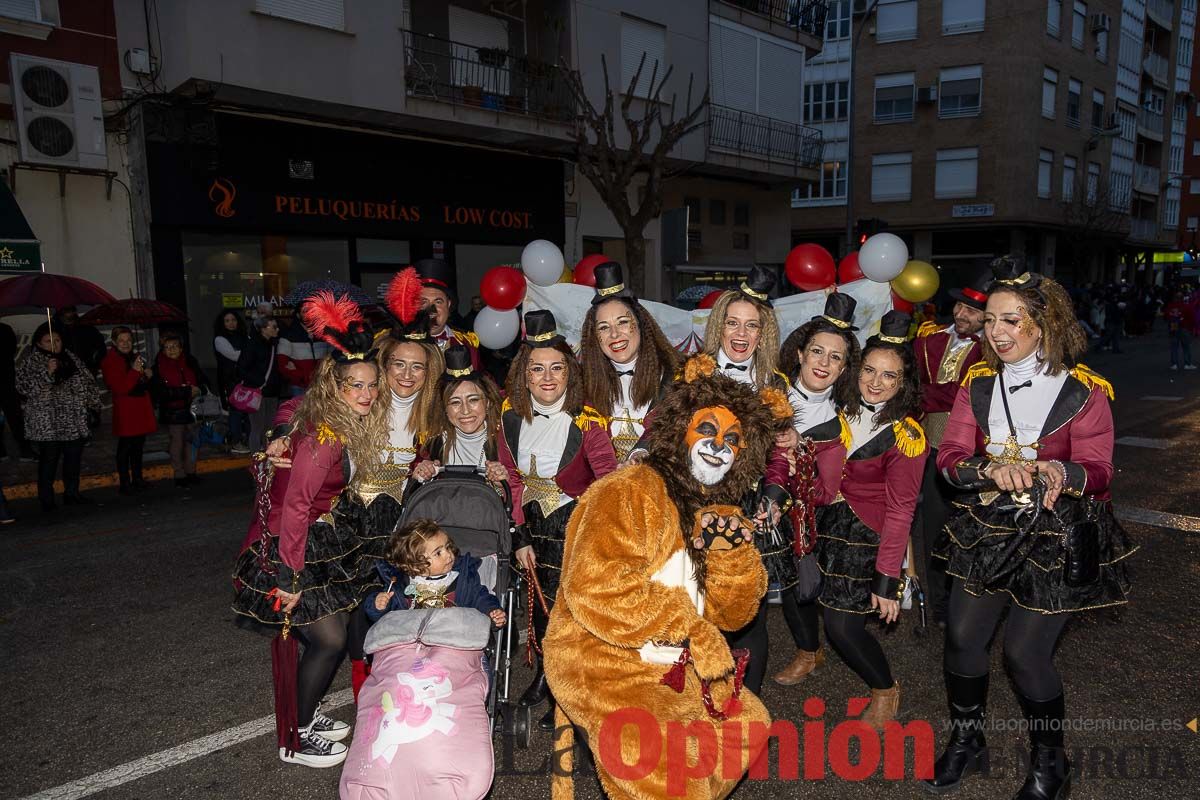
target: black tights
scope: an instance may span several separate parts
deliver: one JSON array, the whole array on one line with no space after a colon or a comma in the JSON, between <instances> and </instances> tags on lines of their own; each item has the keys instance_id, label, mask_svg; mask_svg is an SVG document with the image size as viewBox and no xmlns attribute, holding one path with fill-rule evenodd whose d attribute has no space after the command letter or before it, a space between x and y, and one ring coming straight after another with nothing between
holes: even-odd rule
<instances>
[{"instance_id":1,"label":"black tights","mask_svg":"<svg viewBox=\"0 0 1200 800\"><path fill-rule=\"evenodd\" d=\"M301 729L310 724L319 702L329 685L347 646L350 614L346 612L338 612L296 629L305 645L300 659L297 678L298 710L297 720Z\"/></svg>"},{"instance_id":2,"label":"black tights","mask_svg":"<svg viewBox=\"0 0 1200 800\"><path fill-rule=\"evenodd\" d=\"M787 591L782 594L782 607L784 617L797 649L812 652L818 650L820 645L819 634L819 607L816 600L803 603L798 602L793 591Z\"/></svg>"},{"instance_id":3,"label":"black tights","mask_svg":"<svg viewBox=\"0 0 1200 800\"><path fill-rule=\"evenodd\" d=\"M121 486L128 486L131 481L141 481L143 477L143 452L146 435L124 436L118 438L116 453L118 475Z\"/></svg>"},{"instance_id":4,"label":"black tights","mask_svg":"<svg viewBox=\"0 0 1200 800\"><path fill-rule=\"evenodd\" d=\"M1068 614L1045 614L1025 609L1013 604L1009 610L1003 642L1005 663L1019 692L1025 697L1038 702L1055 698L1063 692L1062 680L1053 663L1054 649L1067 620ZM1009 595L1000 593L974 596L963 589L961 580L955 579L950 593L945 653L945 667L949 672L968 677L983 675L989 672L988 646L998 626L1002 612L1011 604Z\"/></svg>"},{"instance_id":5,"label":"black tights","mask_svg":"<svg viewBox=\"0 0 1200 800\"><path fill-rule=\"evenodd\" d=\"M766 671L769 652L769 641L767 625L768 602L764 595L755 618L746 626L738 631L726 634L726 639L732 649L743 648L750 650L750 658L743 684L756 694L760 693ZM788 590L781 593L783 613L795 645L798 649L816 651L819 646L817 607L815 602L801 604L797 602L794 591Z\"/></svg>"},{"instance_id":6,"label":"black tights","mask_svg":"<svg viewBox=\"0 0 1200 800\"><path fill-rule=\"evenodd\" d=\"M835 610L826 607L823 614L827 638L848 666L873 689L883 690L892 688L895 683L886 657L876 638L866 630L867 619L870 615Z\"/></svg>"}]
</instances>

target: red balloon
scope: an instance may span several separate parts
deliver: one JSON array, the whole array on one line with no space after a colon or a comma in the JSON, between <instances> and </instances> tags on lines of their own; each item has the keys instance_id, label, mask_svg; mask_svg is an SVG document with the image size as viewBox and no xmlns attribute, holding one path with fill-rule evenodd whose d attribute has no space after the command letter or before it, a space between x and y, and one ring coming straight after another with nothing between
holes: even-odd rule
<instances>
[{"instance_id":1,"label":"red balloon","mask_svg":"<svg viewBox=\"0 0 1200 800\"><path fill-rule=\"evenodd\" d=\"M480 294L485 304L497 310L505 311L514 309L523 302L527 286L526 278L520 270L505 266L498 266L489 270L484 276L480 286Z\"/></svg>"},{"instance_id":2,"label":"red balloon","mask_svg":"<svg viewBox=\"0 0 1200 800\"><path fill-rule=\"evenodd\" d=\"M892 303L895 310L912 313L915 307L915 304L903 299L893 291L891 293Z\"/></svg>"},{"instance_id":3,"label":"red balloon","mask_svg":"<svg viewBox=\"0 0 1200 800\"><path fill-rule=\"evenodd\" d=\"M697 306L698 309L711 309L722 294L723 290L714 290L702 297Z\"/></svg>"},{"instance_id":4,"label":"red balloon","mask_svg":"<svg viewBox=\"0 0 1200 800\"><path fill-rule=\"evenodd\" d=\"M837 276L835 262L831 254L824 248L819 245L809 243L796 246L785 258L785 275L795 287L804 291L816 291L835 284Z\"/></svg>"},{"instance_id":5,"label":"red balloon","mask_svg":"<svg viewBox=\"0 0 1200 800\"><path fill-rule=\"evenodd\" d=\"M595 288L595 278L594 271L595 267L611 260L606 256L602 254L592 254L586 256L580 260L574 269L574 283Z\"/></svg>"},{"instance_id":6,"label":"red balloon","mask_svg":"<svg viewBox=\"0 0 1200 800\"><path fill-rule=\"evenodd\" d=\"M865 277L861 270L858 260L858 253L855 251L849 253L841 259L838 265L838 284L844 284L859 280Z\"/></svg>"}]
</instances>

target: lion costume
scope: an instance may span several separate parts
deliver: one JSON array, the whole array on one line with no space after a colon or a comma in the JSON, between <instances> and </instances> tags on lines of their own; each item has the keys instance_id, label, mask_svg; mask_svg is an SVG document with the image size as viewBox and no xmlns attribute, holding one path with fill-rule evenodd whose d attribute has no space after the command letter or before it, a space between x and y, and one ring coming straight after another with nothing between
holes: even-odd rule
<instances>
[{"instance_id":1,"label":"lion costume","mask_svg":"<svg viewBox=\"0 0 1200 800\"><path fill-rule=\"evenodd\" d=\"M581 497L568 525L558 603L552 612L544 645L544 671L560 707L558 726L571 737L571 724L585 732L605 792L612 798L722 798L729 794L767 742L763 732L771 717L757 697L740 687L745 658L736 663L722 632L740 629L756 615L768 579L757 550L749 541L754 526L743 518L736 502L761 476L776 428L791 418L785 396L773 390L756 391L713 371L713 359L702 355L688 362L684 377L661 402L656 423L647 435L647 459L600 479ZM656 745L641 739L650 728L620 724L635 717L656 726L661 746L657 761L631 771ZM704 467L695 454L708 447L710 466L733 453L719 479L700 480ZM571 793L569 764L554 777L554 797L563 799ZM670 750L668 734L678 739L686 728L686 759ZM734 746L721 734L732 722L741 733ZM710 729L716 746L702 749L696 738L707 739ZM711 768L696 769L700 756L713 759ZM702 777L687 778L684 770L702 771ZM764 725L750 736L750 723Z\"/></svg>"}]
</instances>

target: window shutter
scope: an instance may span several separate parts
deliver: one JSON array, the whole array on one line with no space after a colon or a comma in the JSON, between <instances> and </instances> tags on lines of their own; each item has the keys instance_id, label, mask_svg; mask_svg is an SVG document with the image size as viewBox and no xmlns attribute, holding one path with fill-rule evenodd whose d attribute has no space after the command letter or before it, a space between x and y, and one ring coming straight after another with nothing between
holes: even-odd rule
<instances>
[{"instance_id":1,"label":"window shutter","mask_svg":"<svg viewBox=\"0 0 1200 800\"><path fill-rule=\"evenodd\" d=\"M645 53L645 61L637 84L632 91L635 96L648 97L651 87L651 76L655 74L655 63L657 62L656 82L660 81L668 65L666 57L666 28L629 17L621 17L621 52L622 76L621 93L627 92Z\"/></svg>"},{"instance_id":2,"label":"window shutter","mask_svg":"<svg viewBox=\"0 0 1200 800\"><path fill-rule=\"evenodd\" d=\"M911 199L911 172L912 158L911 153L878 154L872 158L871 193L872 201L906 201Z\"/></svg>"},{"instance_id":3,"label":"window shutter","mask_svg":"<svg viewBox=\"0 0 1200 800\"><path fill-rule=\"evenodd\" d=\"M802 75L803 54L761 38L759 42L759 82L758 113L771 118L792 123L800 123L800 94L798 78ZM834 85L830 84L826 90L833 90Z\"/></svg>"},{"instance_id":4,"label":"window shutter","mask_svg":"<svg viewBox=\"0 0 1200 800\"><path fill-rule=\"evenodd\" d=\"M256 0L256 9L262 13L338 30L345 30L344 7L344 0Z\"/></svg>"},{"instance_id":5,"label":"window shutter","mask_svg":"<svg viewBox=\"0 0 1200 800\"><path fill-rule=\"evenodd\" d=\"M757 38L750 34L721 25L711 26L711 81L713 104L751 113L757 112L756 99L758 91Z\"/></svg>"},{"instance_id":6,"label":"window shutter","mask_svg":"<svg viewBox=\"0 0 1200 800\"><path fill-rule=\"evenodd\" d=\"M942 27L943 33L951 34L956 33L982 30L984 26L985 12L985 0L943 0L943 12Z\"/></svg>"},{"instance_id":7,"label":"window shutter","mask_svg":"<svg viewBox=\"0 0 1200 800\"><path fill-rule=\"evenodd\" d=\"M935 197L941 199L974 197L977 191L978 149L973 147L942 150L937 151L935 175Z\"/></svg>"}]
</instances>

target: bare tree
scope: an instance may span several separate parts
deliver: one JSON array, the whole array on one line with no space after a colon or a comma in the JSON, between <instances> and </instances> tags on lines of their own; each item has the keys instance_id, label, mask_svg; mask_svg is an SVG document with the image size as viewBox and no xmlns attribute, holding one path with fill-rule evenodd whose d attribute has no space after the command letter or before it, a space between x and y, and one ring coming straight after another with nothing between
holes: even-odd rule
<instances>
[{"instance_id":1,"label":"bare tree","mask_svg":"<svg viewBox=\"0 0 1200 800\"><path fill-rule=\"evenodd\" d=\"M1106 177L1096 177L1094 185L1087 185L1090 180L1076 181L1071 199L1063 201L1064 239L1070 250L1071 265L1076 279L1083 275L1083 269L1098 257L1103 263L1105 253L1114 249L1128 235L1130 220L1128 212L1113 207L1112 186Z\"/></svg>"},{"instance_id":2,"label":"bare tree","mask_svg":"<svg viewBox=\"0 0 1200 800\"><path fill-rule=\"evenodd\" d=\"M693 77L689 76L687 93L682 115L677 117L675 94L666 103L662 98L663 89L671 77L673 67L668 67L660 78L656 60L644 98L635 96L647 57L644 52L638 67L618 103L610 86L606 58L600 55L605 89L600 107L588 98L580 74L564 66L569 91L576 109L575 144L578 169L594 187L622 230L625 239L627 279L636 292L644 288L645 248L643 233L647 225L662 213L662 185L672 174L667 167L668 157L679 141L708 122L701 119L710 100L707 88L696 106L692 106ZM638 175L646 176L635 207L628 193ZM619 140L620 135L628 135L628 144L622 145Z\"/></svg>"}]
</instances>

